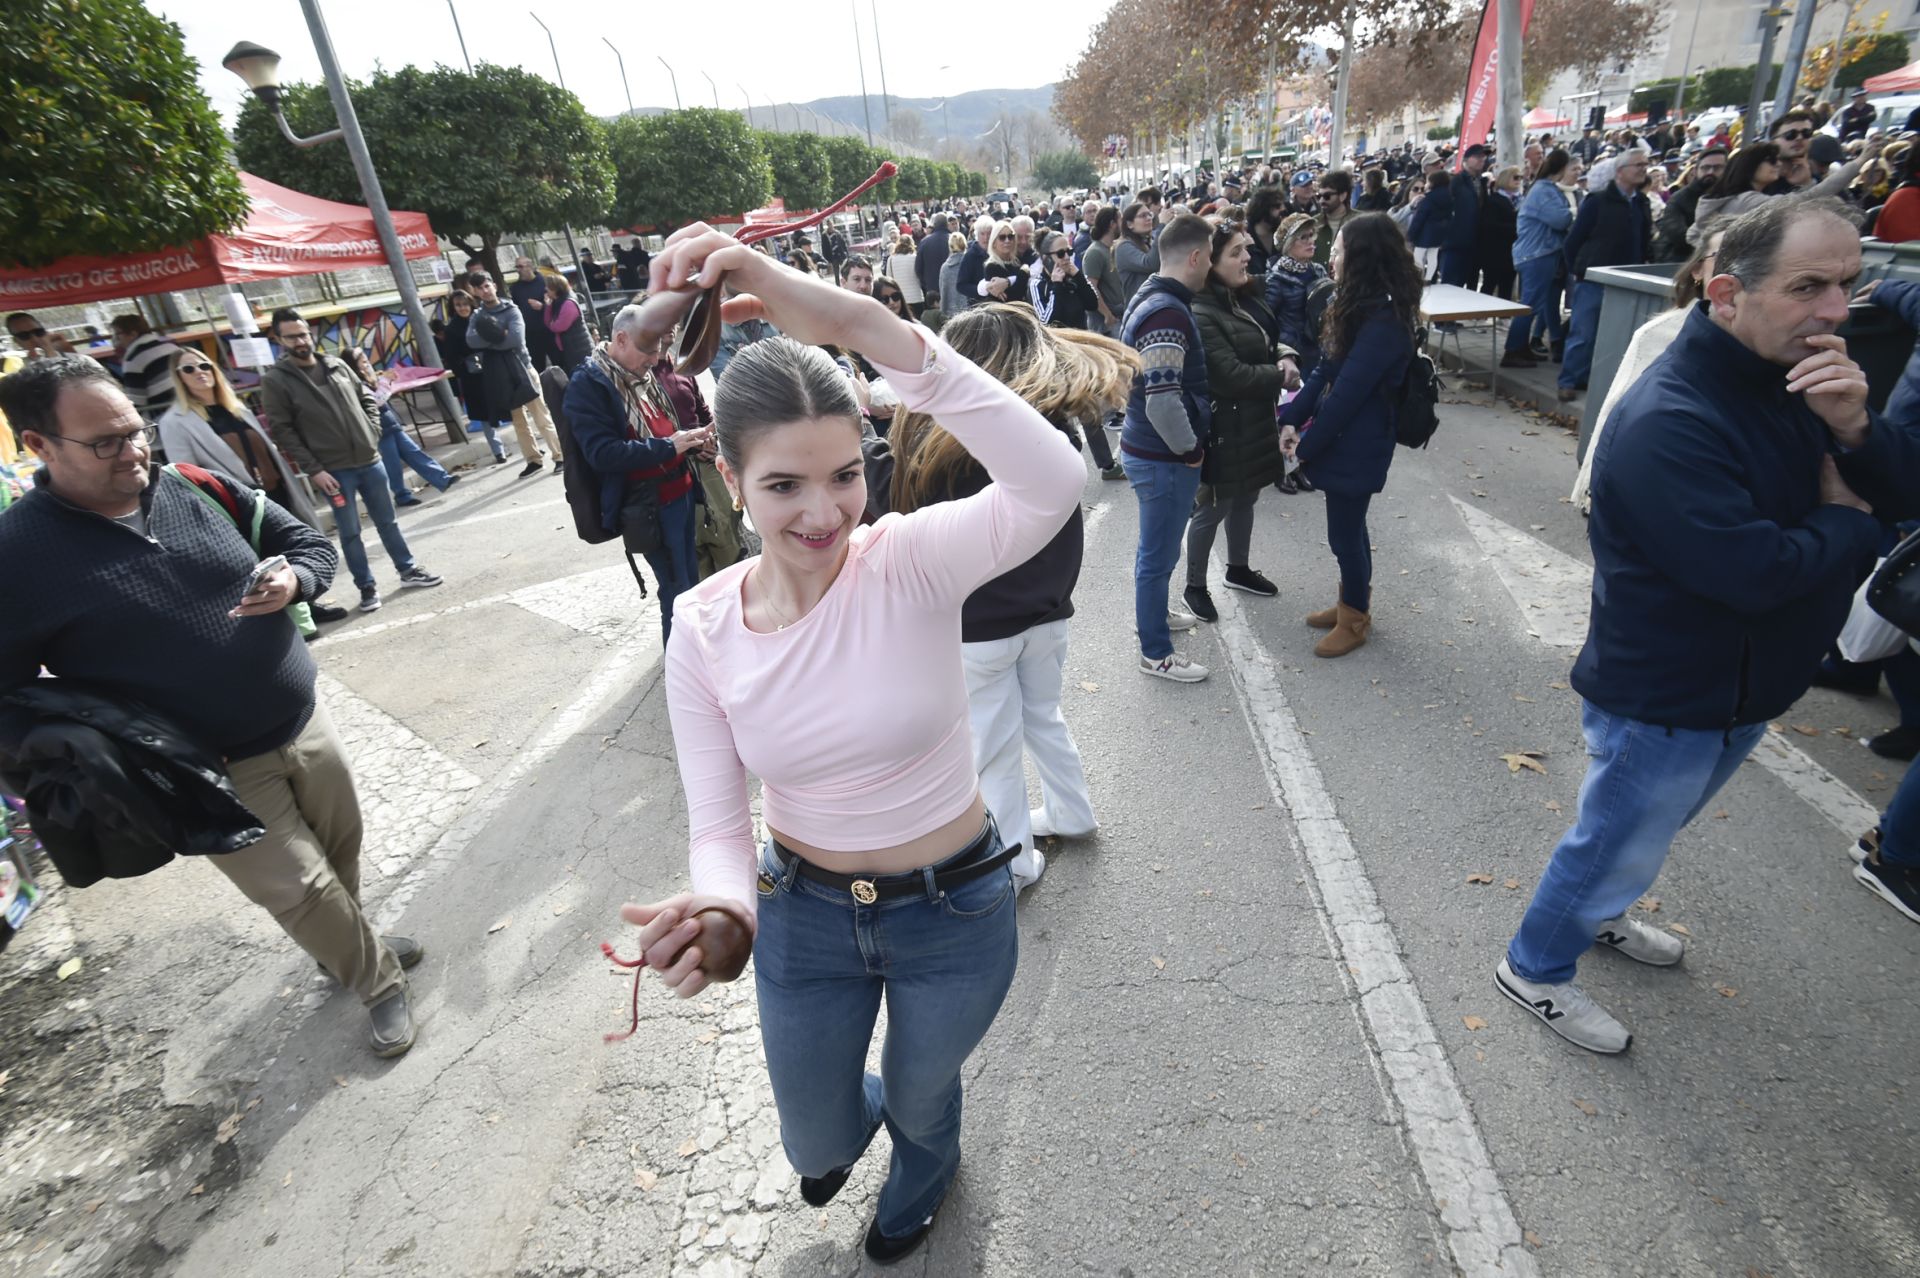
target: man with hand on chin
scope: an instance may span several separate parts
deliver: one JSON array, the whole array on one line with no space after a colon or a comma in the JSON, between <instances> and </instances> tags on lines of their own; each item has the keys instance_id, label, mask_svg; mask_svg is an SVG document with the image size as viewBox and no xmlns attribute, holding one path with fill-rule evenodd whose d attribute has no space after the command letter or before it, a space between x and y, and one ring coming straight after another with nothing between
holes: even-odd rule
<instances>
[{"instance_id":1,"label":"man with hand on chin","mask_svg":"<svg viewBox=\"0 0 1920 1278\"><path fill-rule=\"evenodd\" d=\"M1728 227L1705 295L1671 345L1622 398L1596 448L1589 533L1595 565L1590 628L1571 680L1584 699L1582 725L1589 764L1574 825L1555 850L1495 977L1499 990L1573 1044L1602 1054L1626 1051L1633 1035L1574 982L1576 961L1596 940L1642 963L1669 967L1683 958L1684 941L1627 914L1660 873L1675 835L1704 809L1776 718L1802 696L1848 615L1852 592L1877 553L1881 521L1908 518L1920 480L1920 439L1867 407L1867 378L1837 335L1861 264L1860 242L1847 208L1835 200L1770 200ZM1887 865L1880 870L1911 892L1917 872Z\"/></svg>"},{"instance_id":2,"label":"man with hand on chin","mask_svg":"<svg viewBox=\"0 0 1920 1278\"><path fill-rule=\"evenodd\" d=\"M328 539L238 479L200 470L195 478L151 473L152 430L109 372L87 357L55 353L0 381L0 408L43 463L31 492L0 518L0 555L11 567L0 579L0 691L32 683L40 670L149 707L224 761L238 797L266 829L264 837L243 849L206 858L370 1010L372 1048L382 1058L408 1051L415 1037L403 971L422 957L417 941L375 935L358 899L362 821L348 759L315 690L316 667L285 608L324 592L339 561ZM248 537L259 501L259 556L285 558L243 597L258 559ZM224 486L237 508L237 518L194 488L204 483Z\"/></svg>"}]
</instances>

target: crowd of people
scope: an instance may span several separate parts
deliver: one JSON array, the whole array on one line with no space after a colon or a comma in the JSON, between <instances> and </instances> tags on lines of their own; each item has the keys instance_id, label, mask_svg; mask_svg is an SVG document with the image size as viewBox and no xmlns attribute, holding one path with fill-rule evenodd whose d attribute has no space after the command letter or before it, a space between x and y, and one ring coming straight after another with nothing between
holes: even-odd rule
<instances>
[{"instance_id":1,"label":"crowd of people","mask_svg":"<svg viewBox=\"0 0 1920 1278\"><path fill-rule=\"evenodd\" d=\"M1870 136L1823 161L1813 112L1791 110L1745 146L1683 126L1529 141L1523 164L1495 169L1477 143L1452 156L1400 148L1348 170L1257 166L1063 203L889 211L866 254L838 226L749 245L697 224L643 263L617 253L622 304L599 341L566 280L523 257L508 288L477 265L456 281L436 336L498 464L510 418L529 474L563 467L579 532L646 560L659 593L668 707L688 810L691 889L624 910L648 967L682 997L739 975L751 947L765 1052L785 1148L809 1205L830 1202L882 1125L893 1159L863 1246L876 1262L897 1261L923 1242L959 1165L962 1066L994 1021L1017 967L1016 898L1047 870L1038 841L1092 837L1100 820L1060 699L1085 540L1082 448L1137 501L1132 610L1140 674L1184 685L1210 676L1173 638L1219 621L1212 554L1225 528L1220 584L1262 601L1281 592L1251 561L1259 496L1318 494L1334 580L1300 617L1320 658L1346 658L1370 642L1376 610L1368 508L1389 481L1420 360L1417 311L1429 283L1521 293L1534 315L1510 330L1504 364L1558 360L1565 398L1586 379L1599 303L1592 268L1678 256L1675 310L1637 338L1578 483L1590 514L1595 583L1589 637L1573 672L1590 766L1577 809L1493 975L1500 991L1567 1041L1601 1054L1626 1051L1633 1035L1573 979L1595 944L1658 967L1679 962L1686 943L1629 915L1671 848L1777 717L1823 675L1851 598L1901 521L1920 515L1920 395L1871 410L1865 374L1836 333L1854 299L1863 220L1902 216L1880 179L1910 156ZM404 586L432 586L393 518L385 409L374 370L318 351L303 317L283 310L271 322L284 357L264 377L264 427L197 350L155 354L130 332L124 387L87 358L51 350L0 384L0 404L45 464L35 492L0 520L0 552L26 567L3 590L62 598L0 642L0 687L51 674L134 694L218 752L266 830L221 867L371 1009L374 1049L396 1055L414 1041L403 970L421 957L418 941L376 937L358 907L359 810L290 608L320 599L338 559L298 496L294 466L328 499L363 610L379 606L355 505L364 502ZM1859 881L1920 923L1920 789L1909 782L1857 854ZM697 287L720 305L711 406L646 299ZM177 655L184 678L155 688L139 669L155 650ZM154 411L181 481L149 478ZM863 1067L882 997L890 1027L879 1073ZM1920 310L1913 287L1889 283L1861 300ZM249 579L239 602L204 603L207 580ZM183 551L159 569L146 550L162 532ZM766 837L757 841L747 777L759 778ZM138 667L110 634L150 636ZM584 257L581 276L596 294L613 281ZM1040 806L1028 806L1027 759L1040 775Z\"/></svg>"}]
</instances>

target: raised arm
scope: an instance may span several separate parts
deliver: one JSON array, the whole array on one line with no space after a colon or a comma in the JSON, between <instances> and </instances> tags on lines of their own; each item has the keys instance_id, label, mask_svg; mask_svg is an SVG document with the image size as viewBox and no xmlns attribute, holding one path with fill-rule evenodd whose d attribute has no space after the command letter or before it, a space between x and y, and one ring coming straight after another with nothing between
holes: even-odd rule
<instances>
[{"instance_id":1,"label":"raised arm","mask_svg":"<svg viewBox=\"0 0 1920 1278\"><path fill-rule=\"evenodd\" d=\"M756 915L755 851L745 769L737 753L730 724L721 706L696 623L682 622L666 649L665 666L667 697L676 755L688 808L690 883L695 896L718 896L739 905L749 919Z\"/></svg>"}]
</instances>

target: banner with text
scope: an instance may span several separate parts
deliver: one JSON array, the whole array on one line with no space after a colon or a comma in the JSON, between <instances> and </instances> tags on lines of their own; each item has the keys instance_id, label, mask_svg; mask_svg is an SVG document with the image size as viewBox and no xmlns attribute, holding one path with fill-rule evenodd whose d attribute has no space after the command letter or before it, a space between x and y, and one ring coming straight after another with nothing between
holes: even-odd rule
<instances>
[{"instance_id":1,"label":"banner with text","mask_svg":"<svg viewBox=\"0 0 1920 1278\"><path fill-rule=\"evenodd\" d=\"M1497 0L1485 0L1466 84L1459 142L1453 161L1455 171L1460 170L1466 148L1472 145L1485 143L1496 121L1499 100L1498 79L1499 64ZM1533 0L1521 0L1520 33L1523 40L1533 10Z\"/></svg>"}]
</instances>

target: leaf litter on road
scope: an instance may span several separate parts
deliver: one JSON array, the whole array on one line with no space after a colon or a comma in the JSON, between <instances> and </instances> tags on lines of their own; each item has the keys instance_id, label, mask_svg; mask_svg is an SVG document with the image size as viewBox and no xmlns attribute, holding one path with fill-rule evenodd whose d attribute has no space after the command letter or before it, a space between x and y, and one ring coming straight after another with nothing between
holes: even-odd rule
<instances>
[{"instance_id":1,"label":"leaf litter on road","mask_svg":"<svg viewBox=\"0 0 1920 1278\"><path fill-rule=\"evenodd\" d=\"M1542 751L1528 751L1507 752L1498 757L1507 764L1510 774L1518 774L1523 768L1541 775L1547 775L1547 770L1541 760L1545 757Z\"/></svg>"}]
</instances>

